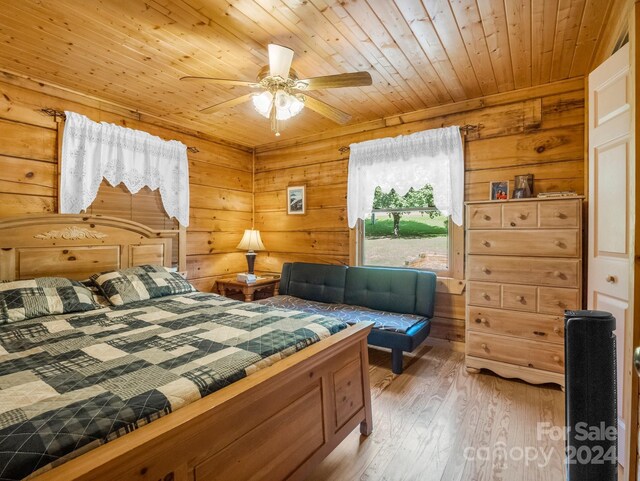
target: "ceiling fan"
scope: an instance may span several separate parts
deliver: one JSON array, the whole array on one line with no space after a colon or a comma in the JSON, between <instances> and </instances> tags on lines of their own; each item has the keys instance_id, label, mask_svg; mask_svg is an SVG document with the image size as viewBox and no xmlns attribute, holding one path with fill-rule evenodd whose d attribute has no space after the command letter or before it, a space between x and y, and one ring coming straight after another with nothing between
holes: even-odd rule
<instances>
[{"instance_id":1,"label":"ceiling fan","mask_svg":"<svg viewBox=\"0 0 640 481\"><path fill-rule=\"evenodd\" d=\"M193 76L185 76L180 80L206 80L223 85L235 85L244 86L256 89L264 89L263 93L251 93L202 109L202 113L212 113L228 107L232 107L251 100L257 112L269 119L271 123L271 129L276 136L280 135L280 121L286 120L300 113L305 106L339 124L344 124L350 120L350 115L324 102L309 96L305 92L329 88L354 87L371 85L372 81L370 74L365 71L317 77L306 79L299 79L295 71L291 67L294 52L289 48L274 44L268 44L269 65L263 67L258 74L256 82L228 79Z\"/></svg>"}]
</instances>

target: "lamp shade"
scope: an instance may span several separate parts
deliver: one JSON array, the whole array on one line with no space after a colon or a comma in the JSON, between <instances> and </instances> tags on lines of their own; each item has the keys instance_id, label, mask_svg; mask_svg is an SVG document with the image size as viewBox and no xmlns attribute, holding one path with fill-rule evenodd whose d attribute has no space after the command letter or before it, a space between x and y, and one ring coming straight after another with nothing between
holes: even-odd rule
<instances>
[{"instance_id":1,"label":"lamp shade","mask_svg":"<svg viewBox=\"0 0 640 481\"><path fill-rule=\"evenodd\" d=\"M265 250L265 247L261 239L260 233L258 230L246 229L242 238L239 244L238 243L237 249L245 250L250 251L261 250Z\"/></svg>"}]
</instances>

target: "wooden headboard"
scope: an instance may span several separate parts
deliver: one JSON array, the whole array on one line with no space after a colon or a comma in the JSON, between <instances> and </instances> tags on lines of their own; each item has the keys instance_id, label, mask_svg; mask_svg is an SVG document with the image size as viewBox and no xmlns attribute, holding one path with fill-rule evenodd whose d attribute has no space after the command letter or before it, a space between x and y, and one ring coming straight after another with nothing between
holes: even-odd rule
<instances>
[{"instance_id":1,"label":"wooden headboard","mask_svg":"<svg viewBox=\"0 0 640 481\"><path fill-rule=\"evenodd\" d=\"M172 243L176 242L179 246L178 265L173 266L184 272L186 267L184 230L171 230L155 231L141 224L129 220L98 215L66 214L35 214L0 220L0 280L15 280L47 276L57 276L80 280L98 272L124 268L144 264L157 264L172 267Z\"/></svg>"}]
</instances>

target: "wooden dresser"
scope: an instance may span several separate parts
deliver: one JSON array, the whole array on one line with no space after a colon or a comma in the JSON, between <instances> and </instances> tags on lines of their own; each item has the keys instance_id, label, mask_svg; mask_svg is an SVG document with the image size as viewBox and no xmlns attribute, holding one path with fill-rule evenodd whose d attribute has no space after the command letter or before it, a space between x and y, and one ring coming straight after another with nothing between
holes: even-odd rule
<instances>
[{"instance_id":1,"label":"wooden dresser","mask_svg":"<svg viewBox=\"0 0 640 481\"><path fill-rule=\"evenodd\" d=\"M469 202L466 207L466 269L467 291L466 326L466 367L469 372L477 372L484 367L504 377L519 378L532 383L552 382L564 386L564 310L581 308L582 301L582 196L558 199L522 199L503 201Z\"/></svg>"}]
</instances>

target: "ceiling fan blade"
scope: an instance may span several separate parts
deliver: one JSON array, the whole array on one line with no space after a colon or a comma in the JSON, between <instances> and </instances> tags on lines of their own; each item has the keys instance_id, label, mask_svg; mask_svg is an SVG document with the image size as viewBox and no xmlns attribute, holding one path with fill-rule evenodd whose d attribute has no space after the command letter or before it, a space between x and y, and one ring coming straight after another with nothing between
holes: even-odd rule
<instances>
[{"instance_id":1,"label":"ceiling fan blade","mask_svg":"<svg viewBox=\"0 0 640 481\"><path fill-rule=\"evenodd\" d=\"M372 84L372 79L370 73L362 70L361 72L348 73L310 78L308 79L298 80L295 85L295 88L304 91L308 91L329 88L355 87L364 86L368 86Z\"/></svg>"},{"instance_id":2,"label":"ceiling fan blade","mask_svg":"<svg viewBox=\"0 0 640 481\"><path fill-rule=\"evenodd\" d=\"M205 80L210 81L214 83L225 85L236 85L245 86L253 88L260 88L261 86L259 83L247 81L228 79L214 78L208 77L190 76L180 77L180 80Z\"/></svg>"},{"instance_id":3,"label":"ceiling fan blade","mask_svg":"<svg viewBox=\"0 0 640 481\"><path fill-rule=\"evenodd\" d=\"M271 76L279 76L284 79L288 79L294 52L289 48L275 44L268 44L268 50L270 73Z\"/></svg>"},{"instance_id":4,"label":"ceiling fan blade","mask_svg":"<svg viewBox=\"0 0 640 481\"><path fill-rule=\"evenodd\" d=\"M346 124L351 119L351 115L344 112L324 102L309 96L305 95L305 106L323 116L328 118L333 121L340 124Z\"/></svg>"},{"instance_id":5,"label":"ceiling fan blade","mask_svg":"<svg viewBox=\"0 0 640 481\"><path fill-rule=\"evenodd\" d=\"M224 102L219 103L201 110L199 112L206 113L213 113L225 108L229 108L240 104L246 102L250 100L254 94L250 93Z\"/></svg>"}]
</instances>

